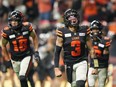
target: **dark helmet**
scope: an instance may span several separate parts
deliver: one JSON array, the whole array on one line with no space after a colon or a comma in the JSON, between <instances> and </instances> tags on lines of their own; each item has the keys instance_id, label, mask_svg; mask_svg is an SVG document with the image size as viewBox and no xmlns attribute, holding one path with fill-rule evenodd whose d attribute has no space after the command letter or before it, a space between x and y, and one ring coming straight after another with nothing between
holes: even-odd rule
<instances>
[{"instance_id":1,"label":"dark helmet","mask_svg":"<svg viewBox=\"0 0 116 87\"><path fill-rule=\"evenodd\" d=\"M103 32L101 31L103 27L101 23L99 21L95 20L93 20L90 25L90 27L91 35L96 36L97 35L99 35ZM98 29L100 31L98 33L94 33L91 31L95 29Z\"/></svg>"},{"instance_id":2,"label":"dark helmet","mask_svg":"<svg viewBox=\"0 0 116 87\"><path fill-rule=\"evenodd\" d=\"M90 27L91 31L93 29L99 29L101 32L102 28L102 25L99 21L95 20L91 22Z\"/></svg>"},{"instance_id":3,"label":"dark helmet","mask_svg":"<svg viewBox=\"0 0 116 87\"><path fill-rule=\"evenodd\" d=\"M15 10L17 11L13 11L10 13L8 18L9 24L13 29L15 29L21 26L23 21L23 14L19 11ZM11 25L11 21L14 21L12 20L17 21L18 21L18 26L14 27Z\"/></svg>"},{"instance_id":4,"label":"dark helmet","mask_svg":"<svg viewBox=\"0 0 116 87\"><path fill-rule=\"evenodd\" d=\"M71 26L75 27L79 25L79 21L80 17L77 11L73 9L69 9L65 11L64 14L64 22L66 26Z\"/></svg>"}]
</instances>

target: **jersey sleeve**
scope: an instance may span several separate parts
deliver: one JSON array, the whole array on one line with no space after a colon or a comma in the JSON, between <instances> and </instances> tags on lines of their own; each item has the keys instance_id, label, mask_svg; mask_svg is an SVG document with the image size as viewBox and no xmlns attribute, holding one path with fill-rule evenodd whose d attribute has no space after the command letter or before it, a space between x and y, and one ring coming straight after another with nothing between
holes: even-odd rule
<instances>
[{"instance_id":1,"label":"jersey sleeve","mask_svg":"<svg viewBox=\"0 0 116 87\"><path fill-rule=\"evenodd\" d=\"M30 32L33 31L32 23L29 23L29 30Z\"/></svg>"},{"instance_id":2,"label":"jersey sleeve","mask_svg":"<svg viewBox=\"0 0 116 87\"><path fill-rule=\"evenodd\" d=\"M80 29L84 32L85 32L86 35L89 35L90 33L90 31L89 26L81 26Z\"/></svg>"},{"instance_id":3,"label":"jersey sleeve","mask_svg":"<svg viewBox=\"0 0 116 87\"><path fill-rule=\"evenodd\" d=\"M104 37L105 47L107 48L111 45L111 41L109 37Z\"/></svg>"},{"instance_id":4,"label":"jersey sleeve","mask_svg":"<svg viewBox=\"0 0 116 87\"><path fill-rule=\"evenodd\" d=\"M56 35L59 37L63 38L64 35L63 34L62 28L58 28L60 29L56 29Z\"/></svg>"},{"instance_id":5,"label":"jersey sleeve","mask_svg":"<svg viewBox=\"0 0 116 87\"><path fill-rule=\"evenodd\" d=\"M10 28L6 27L1 31L1 36L6 39L9 39L8 33L8 29Z\"/></svg>"},{"instance_id":6,"label":"jersey sleeve","mask_svg":"<svg viewBox=\"0 0 116 87\"><path fill-rule=\"evenodd\" d=\"M32 23L28 22L23 22L23 25L27 27L31 33L32 30L33 31Z\"/></svg>"}]
</instances>

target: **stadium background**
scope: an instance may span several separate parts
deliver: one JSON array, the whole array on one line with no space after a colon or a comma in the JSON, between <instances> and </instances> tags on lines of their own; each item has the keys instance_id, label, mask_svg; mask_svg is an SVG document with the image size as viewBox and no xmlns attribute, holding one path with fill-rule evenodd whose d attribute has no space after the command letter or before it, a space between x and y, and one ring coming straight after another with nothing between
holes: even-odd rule
<instances>
[{"instance_id":1,"label":"stadium background","mask_svg":"<svg viewBox=\"0 0 116 87\"><path fill-rule=\"evenodd\" d=\"M61 26L61 23L63 23L62 19L63 13L67 8L72 8L78 11L80 15L81 26L82 25L89 25L92 20L96 19L101 21L101 22L105 27L104 29L107 34L107 31L112 30L115 34L116 32L116 0L0 0L0 33L4 26L8 25L8 20L7 22L9 12L14 11L12 10L17 10L21 11L24 15L25 16L24 19L26 21L32 22L33 24L33 26L36 31L39 38L40 46L44 46L49 43L54 46L55 44L55 38L56 38L55 34L55 30L57 26ZM9 66L7 62L6 63L6 58L3 59L2 55L0 55L0 87L9 87L20 87L19 81L18 80L15 74ZM111 45L110 52L109 70L108 75L109 73L109 79L108 83L106 87L116 87L116 66L115 68L116 62L116 40L115 36ZM63 77L54 79L54 87L70 87L70 86L66 81L65 72L63 76ZM33 77L33 79L35 83L35 87L39 87L40 83L38 74L35 70ZM47 76L46 85L45 87L49 87L50 84L53 84L53 82L50 83L51 79L48 77ZM63 66L62 60L61 60L60 65ZM53 58L53 50L51 50L52 56ZM62 59L62 53L61 55L61 59ZM0 49L0 53L2 54L1 51ZM53 62L53 61L54 60L50 61ZM1 35L0 37L1 39Z\"/></svg>"}]
</instances>

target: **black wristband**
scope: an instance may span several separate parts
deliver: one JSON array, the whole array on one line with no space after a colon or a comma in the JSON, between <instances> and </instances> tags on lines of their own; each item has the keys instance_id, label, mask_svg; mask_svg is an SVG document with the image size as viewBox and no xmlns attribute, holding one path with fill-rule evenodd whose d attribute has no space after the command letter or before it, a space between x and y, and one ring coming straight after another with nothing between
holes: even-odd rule
<instances>
[{"instance_id":1,"label":"black wristband","mask_svg":"<svg viewBox=\"0 0 116 87\"><path fill-rule=\"evenodd\" d=\"M55 67L59 67L59 62L60 56L59 58L62 47L58 46L56 46L55 49L55 58L54 59Z\"/></svg>"}]
</instances>

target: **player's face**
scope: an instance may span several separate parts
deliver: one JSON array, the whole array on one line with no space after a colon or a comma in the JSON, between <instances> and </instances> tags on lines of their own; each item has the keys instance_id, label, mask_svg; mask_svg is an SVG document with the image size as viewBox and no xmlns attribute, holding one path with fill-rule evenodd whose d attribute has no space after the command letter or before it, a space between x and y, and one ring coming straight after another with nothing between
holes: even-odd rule
<instances>
[{"instance_id":1,"label":"player's face","mask_svg":"<svg viewBox=\"0 0 116 87\"><path fill-rule=\"evenodd\" d=\"M68 19L72 25L75 24L73 25L77 24L78 21L76 17L72 15L72 17L71 15Z\"/></svg>"},{"instance_id":2,"label":"player's face","mask_svg":"<svg viewBox=\"0 0 116 87\"><path fill-rule=\"evenodd\" d=\"M18 21L12 20L11 23L12 26L18 26Z\"/></svg>"},{"instance_id":3,"label":"player's face","mask_svg":"<svg viewBox=\"0 0 116 87\"><path fill-rule=\"evenodd\" d=\"M97 29L92 29L92 32L94 36L97 36L99 34L99 30Z\"/></svg>"}]
</instances>

